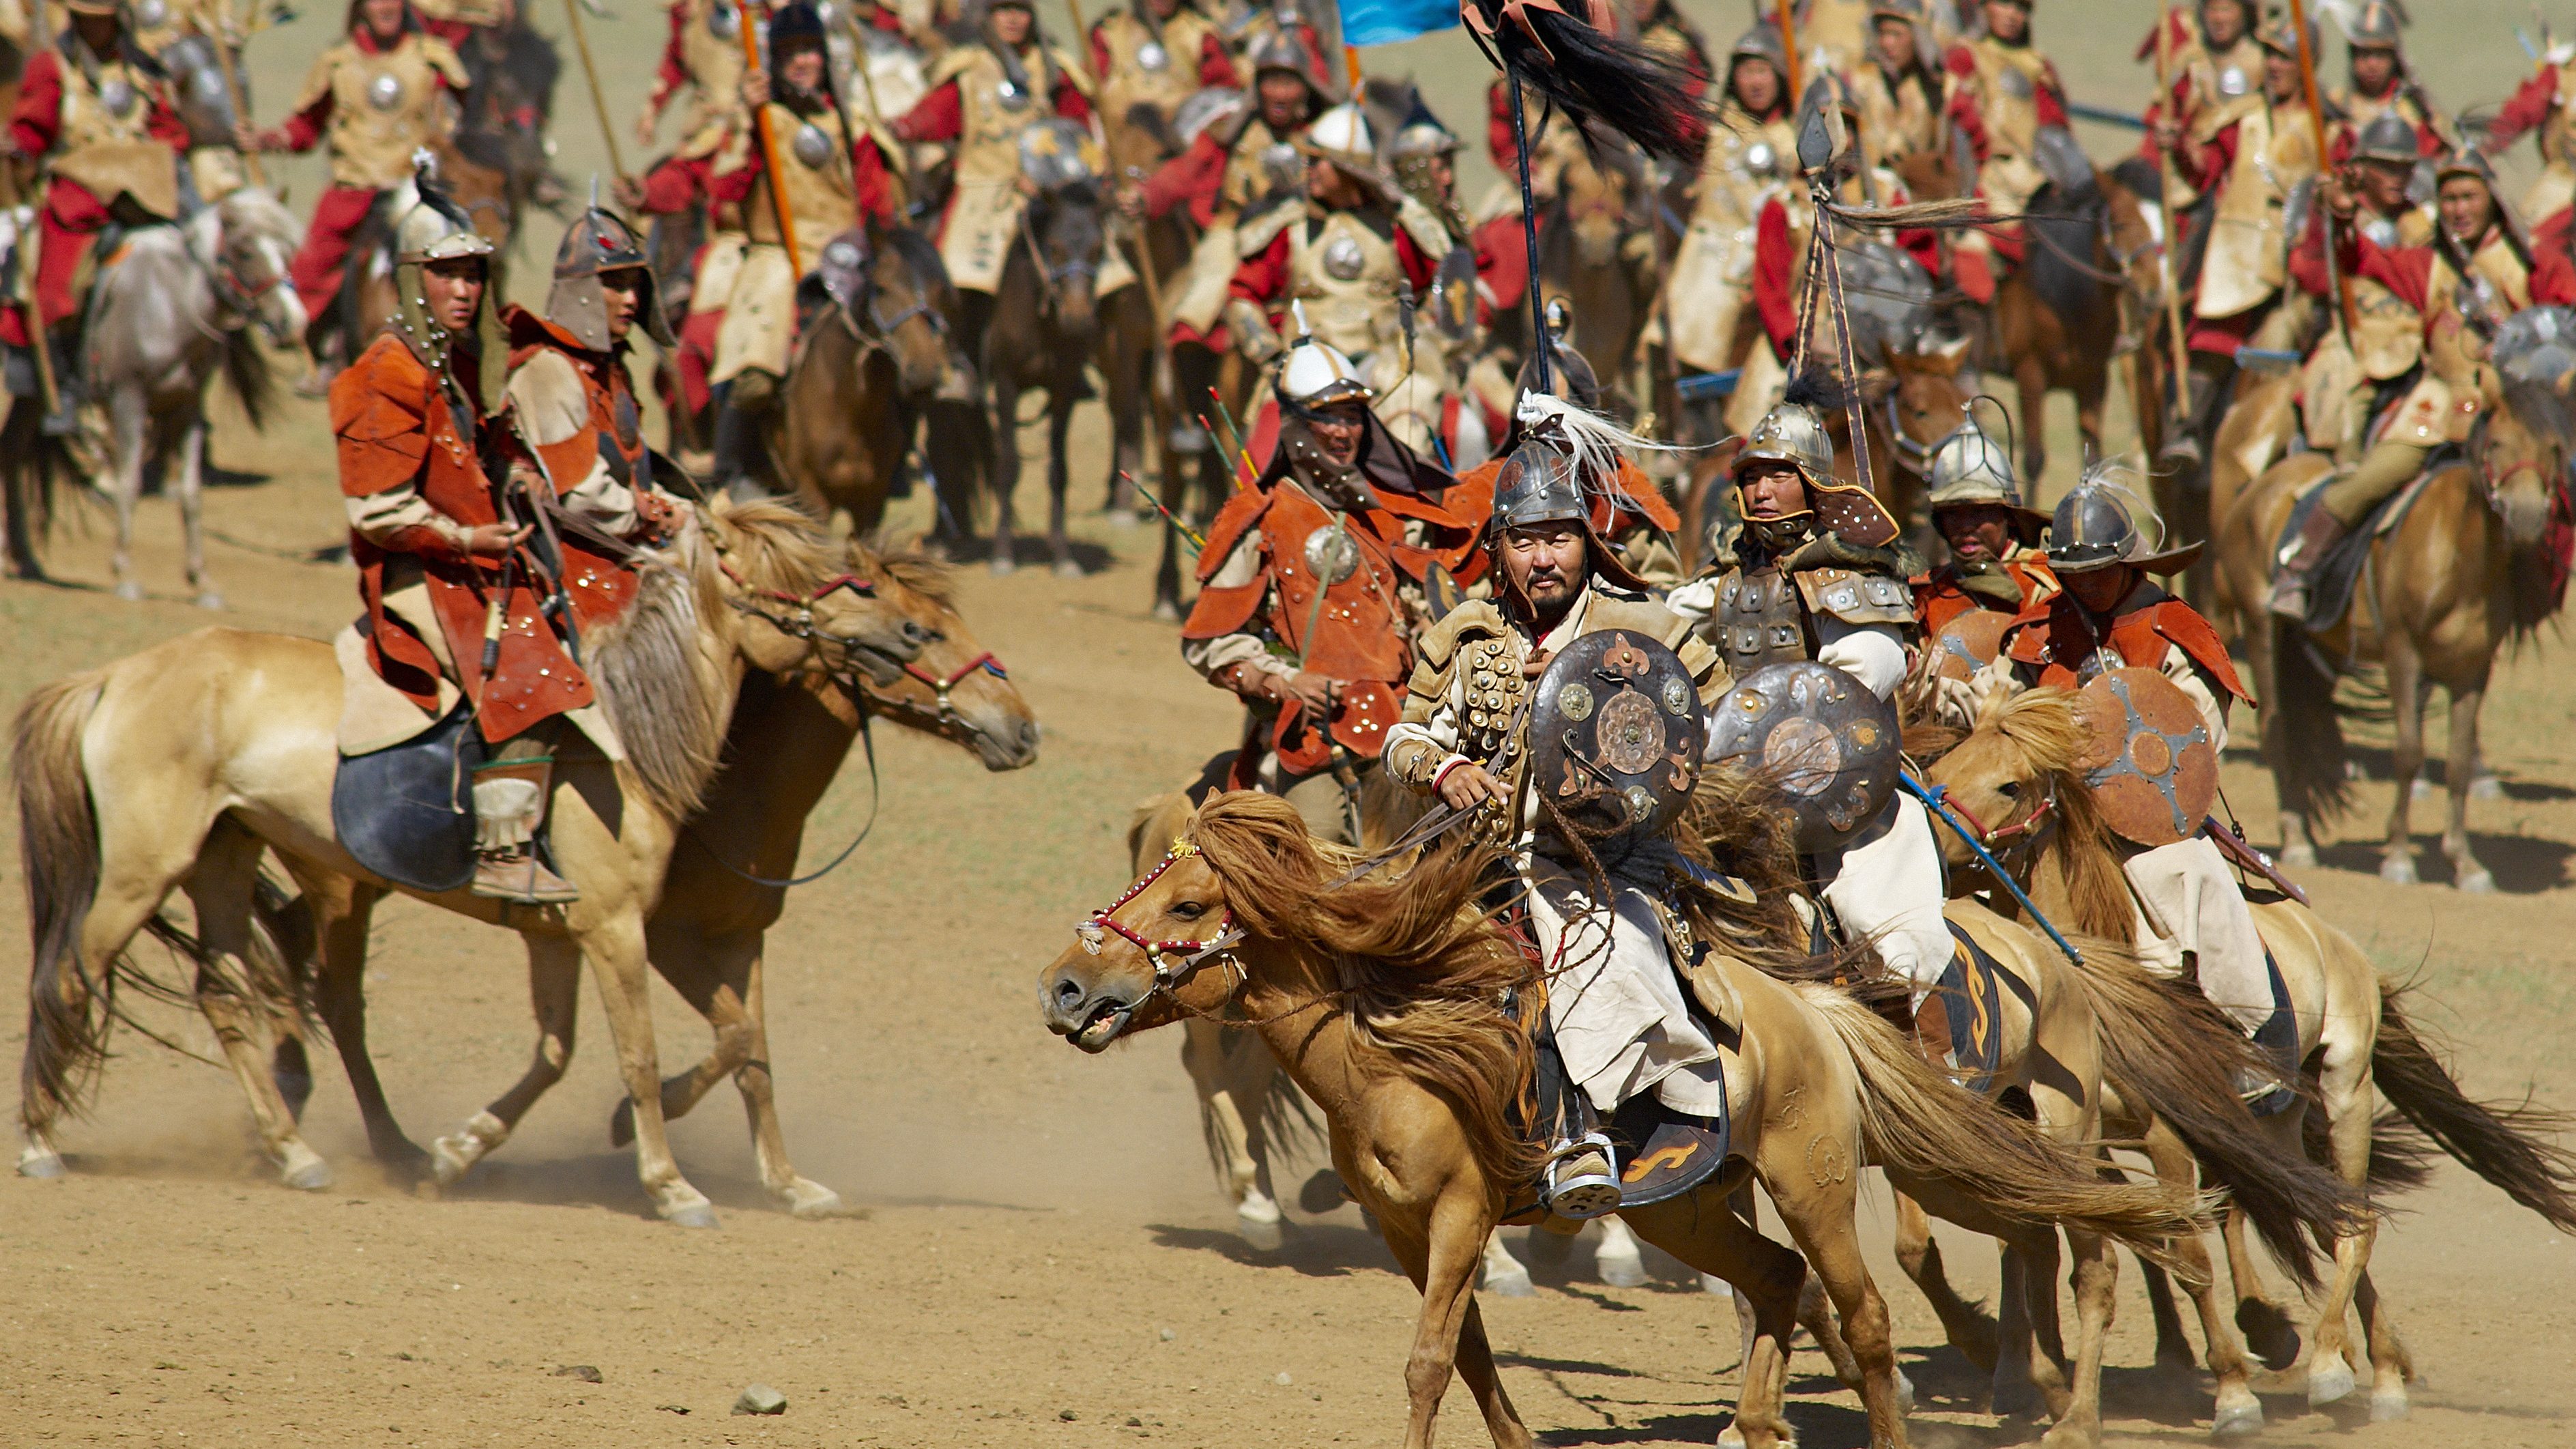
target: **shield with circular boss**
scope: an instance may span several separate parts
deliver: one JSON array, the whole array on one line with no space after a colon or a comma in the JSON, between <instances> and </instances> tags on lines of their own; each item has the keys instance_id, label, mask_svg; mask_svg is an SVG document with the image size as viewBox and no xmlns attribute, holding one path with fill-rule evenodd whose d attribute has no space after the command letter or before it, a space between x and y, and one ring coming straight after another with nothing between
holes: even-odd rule
<instances>
[{"instance_id":1,"label":"shield with circular boss","mask_svg":"<svg viewBox=\"0 0 2576 1449\"><path fill-rule=\"evenodd\" d=\"M1533 698L1529 740L1532 786L1573 822L1607 834L1631 835L1658 831L1681 815L1697 779L1706 725L1696 685L1674 651L1650 636L1619 629L1578 636L1549 662Z\"/></svg>"},{"instance_id":2,"label":"shield with circular boss","mask_svg":"<svg viewBox=\"0 0 2576 1449\"><path fill-rule=\"evenodd\" d=\"M1876 818L1893 794L1899 765L1900 729L1894 707L1840 668L1809 661L1770 664L1745 677L1718 703L1711 724L1711 758L1722 767L1762 773L1773 782L1794 819L1797 847L1804 854L1836 849Z\"/></svg>"},{"instance_id":3,"label":"shield with circular boss","mask_svg":"<svg viewBox=\"0 0 2576 1449\"><path fill-rule=\"evenodd\" d=\"M2121 838L2149 847L2172 844L2196 834L2216 802L2219 757L2203 720L2187 694L2157 670L2131 667L2104 672L2082 687L2075 700L2088 732L2088 744L2078 759L2106 825Z\"/></svg>"},{"instance_id":4,"label":"shield with circular boss","mask_svg":"<svg viewBox=\"0 0 2576 1449\"><path fill-rule=\"evenodd\" d=\"M1969 680L1998 657L2004 637L2014 616L1998 609L1974 608L1962 613L1943 626L1935 640L1938 677L1963 681Z\"/></svg>"}]
</instances>

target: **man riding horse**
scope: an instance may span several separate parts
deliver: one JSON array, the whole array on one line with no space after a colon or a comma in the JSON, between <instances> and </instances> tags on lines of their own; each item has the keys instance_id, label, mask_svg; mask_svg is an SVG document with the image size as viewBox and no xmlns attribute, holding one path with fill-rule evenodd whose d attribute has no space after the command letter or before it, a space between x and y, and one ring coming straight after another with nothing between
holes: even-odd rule
<instances>
[{"instance_id":1,"label":"man riding horse","mask_svg":"<svg viewBox=\"0 0 2576 1449\"><path fill-rule=\"evenodd\" d=\"M1092 26L1088 39L1088 51L1105 121L1123 126L1137 105L1151 106L1169 125L1183 103L1200 90L1238 86L1238 75L1219 24L1186 0L1135 0L1129 7L1110 12Z\"/></svg>"},{"instance_id":2,"label":"man riding horse","mask_svg":"<svg viewBox=\"0 0 2576 1449\"><path fill-rule=\"evenodd\" d=\"M1810 660L1840 669L1881 699L1891 699L1908 672L1908 643L1916 622L1908 580L1920 563L1898 540L1898 527L1873 496L1833 475L1832 449L1820 417L1802 401L1784 401L1769 411L1739 453L1731 474L1744 527L1735 554L1669 594L1667 605L1693 622L1739 680L1770 664ZM1872 940L1889 970L1912 985L1918 1032L1930 1050L1946 1050L1950 1040L1944 996L1934 990L1955 949L1943 919L1940 859L1924 809L1911 797L1899 793L1853 843L1814 862L1822 893L1850 940Z\"/></svg>"},{"instance_id":3,"label":"man riding horse","mask_svg":"<svg viewBox=\"0 0 2576 1449\"><path fill-rule=\"evenodd\" d=\"M472 775L479 896L528 904L563 903L576 894L537 851L554 754L568 717L602 754L622 759L621 747L567 641L617 616L636 595L637 577L615 547L584 536L650 537L670 515L631 460L623 482L604 457L580 467L583 452L621 453L626 435L612 415L605 446L584 439L559 368L582 374L580 418L596 415L591 388L612 389L620 336L652 289L621 253L595 247L589 219L574 228L545 320L565 335L529 343L536 376L514 399L529 410L518 429L552 441L531 449L504 435L505 344L487 292L492 245L425 179L420 200L394 224L398 318L331 386L330 413L365 614L338 642L348 695L340 730L343 754L370 753L421 733L461 704L491 755Z\"/></svg>"},{"instance_id":4,"label":"man riding horse","mask_svg":"<svg viewBox=\"0 0 2576 1449\"><path fill-rule=\"evenodd\" d=\"M679 131L684 137L696 134L712 122L722 121L735 111L746 62L740 29L745 17L741 0L672 0L666 10L668 33L651 92L637 115L636 132L639 143L652 147L658 126L674 100L686 95L687 105Z\"/></svg>"},{"instance_id":5,"label":"man riding horse","mask_svg":"<svg viewBox=\"0 0 2576 1449\"><path fill-rule=\"evenodd\" d=\"M1934 526L1948 547L1950 559L1914 583L1916 610L1925 637L1936 636L1955 617L1980 609L2013 615L2057 589L2039 541L2049 516L2025 505L2008 451L1971 420L1936 444L1927 462L1927 503Z\"/></svg>"},{"instance_id":6,"label":"man riding horse","mask_svg":"<svg viewBox=\"0 0 2576 1449\"><path fill-rule=\"evenodd\" d=\"M2031 43L2032 0L1983 0L1984 33L1952 45L1943 62L1953 82L1948 111L1949 123L1965 140L1976 162L1976 191L1995 215L2014 219L2027 210L2031 197L2065 168L2061 157L2082 158L2071 137L2063 90L2052 62ZM1958 285L1979 306L1991 302L2004 269L2021 261L2024 239L2018 220L2009 220L1967 232L1954 252L1953 271Z\"/></svg>"},{"instance_id":7,"label":"man riding horse","mask_svg":"<svg viewBox=\"0 0 2576 1449\"><path fill-rule=\"evenodd\" d=\"M2529 306L2576 304L2576 266L2562 249L2536 249L2498 196L2486 157L2466 147L2447 153L2436 165L2438 219L2426 244L2406 246L2372 236L2369 225L2355 225L2365 191L2388 191L2393 164L2364 158L2360 187L2332 176L2321 190L2334 223L2338 262L2371 319L2354 344L2382 343L2365 351L2394 354L2372 372L2386 371L2401 357L2410 363L2373 389L2374 399L2411 380L2394 405L2374 419L2354 418L2353 428L2375 421L2367 453L2329 479L2279 562L2269 607L2286 618L2305 619L2309 611L2309 584L2335 544L2420 472L2436 447L2465 442L2478 414L2496 402L2496 379L2485 359L2486 341L2505 320ZM2301 280L2323 290L2325 270L2309 251Z\"/></svg>"},{"instance_id":8,"label":"man riding horse","mask_svg":"<svg viewBox=\"0 0 2576 1449\"><path fill-rule=\"evenodd\" d=\"M2347 31L2348 82L2328 90L2323 100L2330 115L2339 119L2348 139L2357 138L2382 116L2394 116L2414 131L2419 156L2435 157L2445 150L2450 127L2414 82L2412 70L2402 50L2403 13L2392 0L2363 0Z\"/></svg>"},{"instance_id":9,"label":"man riding horse","mask_svg":"<svg viewBox=\"0 0 2576 1449\"><path fill-rule=\"evenodd\" d=\"M1230 778L1239 787L1257 785L1292 803L1316 839L1357 845L1359 775L1375 767L1413 662L1413 642L1435 574L1471 571L1477 523L1442 506L1454 480L1414 455L1370 412L1371 391L1346 355L1309 334L1290 346L1272 389L1281 413L1279 445L1253 486L1235 493L1214 520L1198 567L1201 592L1182 628L1182 658L1211 683L1242 698L1248 709L1243 747Z\"/></svg>"},{"instance_id":10,"label":"man riding horse","mask_svg":"<svg viewBox=\"0 0 2576 1449\"><path fill-rule=\"evenodd\" d=\"M1875 0L1871 7L1872 43L1866 62L1855 67L1847 79L1862 106L1861 129L1866 165L1888 167L1904 156L1938 151L1942 143L1945 81L1927 61L1922 0Z\"/></svg>"},{"instance_id":11,"label":"man riding horse","mask_svg":"<svg viewBox=\"0 0 2576 1449\"><path fill-rule=\"evenodd\" d=\"M1500 468L1482 542L1496 585L1495 599L1462 604L1424 633L1399 722L1387 735L1385 759L1391 779L1458 810L1495 809L1528 900L1529 919L1548 981L1547 1016L1568 1093L1540 1109L1552 1141L1541 1193L1557 1216L1578 1220L1605 1215L1621 1204L1620 1177L1609 1139L1591 1128L1631 1099L1651 1093L1667 1111L1702 1120L1724 1117L1728 1102L1717 1047L1685 1001L1661 924L1672 873L1684 867L1668 826L1613 841L1568 840L1530 768L1534 744L1530 694L1547 661L1583 637L1616 629L1672 649L1706 709L1732 683L1714 650L1693 635L1690 621L1660 605L1592 528L1596 507L1620 498L1620 485L1587 460L1602 456L1599 443L1572 444L1564 428L1617 432L1562 403L1543 411ZM1583 862L1604 859L1612 900L1604 903ZM1691 737L1679 743L1693 767L1707 742Z\"/></svg>"},{"instance_id":12,"label":"man riding horse","mask_svg":"<svg viewBox=\"0 0 2576 1449\"><path fill-rule=\"evenodd\" d=\"M707 177L710 200L737 208L746 240L739 267L726 291L709 379L717 404L713 441L715 482L728 488L747 487L760 468L759 426L773 409L798 330L798 285L821 266L827 244L867 218L890 222L896 205L882 152L872 138L854 128L832 88L823 20L814 6L801 0L778 9L769 22L769 68L745 74L740 84L743 106Z\"/></svg>"},{"instance_id":13,"label":"man riding horse","mask_svg":"<svg viewBox=\"0 0 2576 1449\"><path fill-rule=\"evenodd\" d=\"M420 17L405 0L350 0L343 39L316 57L296 106L281 126L254 132L245 121L241 142L245 152L304 152L325 144L330 160L330 181L317 198L306 241L293 263L293 282L310 320L306 335L316 369L303 388L318 394L344 358L334 354L330 341L341 329L338 303L353 238L382 198L412 176L414 151L447 132L451 112L443 97L468 86L467 70L447 42L424 31Z\"/></svg>"},{"instance_id":14,"label":"man riding horse","mask_svg":"<svg viewBox=\"0 0 2576 1449\"><path fill-rule=\"evenodd\" d=\"M28 58L7 132L7 148L17 156L40 159L45 179L32 272L32 297L19 293L0 312L0 341L23 353L42 341L48 349L40 378L52 379L44 431L62 437L76 432L81 303L74 289L97 236L110 226L174 220L182 209L179 160L189 135L172 108L161 69L131 42L117 0L65 0L72 21L52 42ZM25 396L39 390L31 380L12 389Z\"/></svg>"},{"instance_id":15,"label":"man riding horse","mask_svg":"<svg viewBox=\"0 0 2576 1449\"><path fill-rule=\"evenodd\" d=\"M1700 172L1692 184L1690 217L1674 256L1650 335L1657 329L1681 369L1717 375L1746 365L1738 322L1750 294L1758 219L1774 196L1803 206L1803 193L1794 182L1795 136L1790 123L1794 98L1787 95L1786 54L1775 28L1757 23L1730 50L1725 89L1712 118ZM1694 427L1711 440L1725 431L1747 431L1767 404L1747 399L1728 405L1726 428Z\"/></svg>"}]
</instances>

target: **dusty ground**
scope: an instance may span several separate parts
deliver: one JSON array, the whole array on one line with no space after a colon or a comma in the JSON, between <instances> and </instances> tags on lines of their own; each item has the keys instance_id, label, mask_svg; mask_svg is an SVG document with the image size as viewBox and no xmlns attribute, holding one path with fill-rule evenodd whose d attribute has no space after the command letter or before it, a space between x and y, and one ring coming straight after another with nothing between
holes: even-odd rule
<instances>
[{"instance_id":1,"label":"dusty ground","mask_svg":"<svg viewBox=\"0 0 2576 1449\"><path fill-rule=\"evenodd\" d=\"M1083 580L967 573L962 605L1046 722L1041 763L1005 777L920 737L887 738L884 822L847 870L801 892L772 940L773 1063L798 1164L855 1205L847 1220L797 1223L766 1206L737 1116L720 1100L674 1127L684 1167L724 1212L719 1233L657 1224L604 1128L616 1089L597 1033L518 1137L443 1201L420 1200L370 1167L344 1084L326 1065L306 1129L340 1174L329 1192L291 1194L258 1161L229 1076L126 1035L92 1117L64 1133L74 1175L44 1184L0 1175L0 1441L14 1444L839 1445L1387 1442L1397 1430L1414 1295L1350 1210L1295 1221L1280 1254L1244 1249L1208 1176L1173 1037L1085 1060L1037 1027L1031 988L1071 922L1117 889L1125 811L1230 738L1230 712L1173 659L1171 629L1144 617L1146 535L1092 526L1107 567ZM2508 666L2487 716L2508 799L2474 807L2478 843L2504 894L2382 887L2367 843L2336 846L2310 886L2389 970L2419 972L2474 1090L2576 1103L2562 1027L2576 1001L2572 688L2551 678L2555 639ZM2576 1442L2576 1245L2448 1167L2380 1239L2378 1275L2430 1380L2398 1426L2307 1412L2295 1379L2269 1400L2273 1444L2553 1446ZM1534 1299L1486 1303L1512 1394L1551 1444L1708 1442L1734 1399L1734 1315L1676 1274L1642 1290L1600 1288L1584 1251ZM415 1137L449 1129L518 1074L531 1038L514 943L407 903L382 910L371 986L379 1063ZM265 438L227 428L220 460L268 481L213 492L214 562L236 626L326 635L353 607L351 572L276 556L339 536L321 413L300 403ZM106 596L103 525L81 509L53 550L62 585L0 584L0 708L40 682L208 622L183 603L168 503L145 509L146 605ZM1908 1370L1924 1390L1915 1439L1938 1446L2016 1443L2037 1431L1980 1417L1977 1384L1880 1253ZM2145 1307L2129 1274L2110 1362L2113 1443L2191 1442L2208 1400L2196 1384L2173 1397L2150 1379ZM1862 1443L1859 1408L1801 1351L1792 1416L1815 1447ZM641 7L598 34L621 116L639 91L656 20ZM262 61L266 119L319 39L319 9ZM855 770L820 811L812 858L848 837L868 808ZM2108 92L2130 24L2070 62L2080 89ZM703 1028L664 991L657 994L666 1063L699 1050ZM2227 786L2258 838L2269 836L2268 785L2239 759ZM729 1418L735 1393L757 1379L789 1396L782 1419ZM583 170L598 148L567 78L566 167ZM1432 79L1461 96L1483 83L1452 38ZM2389 788L2366 783L2346 842L2372 835ZM1990 1293L1991 1258L1953 1234L1950 1261ZM23 940L22 902L0 892L0 939ZM1461 1393L1447 1442L1481 1442ZM209 1047L202 1026L159 1012L185 1045ZM13 972L0 1021L23 1019Z\"/></svg>"}]
</instances>

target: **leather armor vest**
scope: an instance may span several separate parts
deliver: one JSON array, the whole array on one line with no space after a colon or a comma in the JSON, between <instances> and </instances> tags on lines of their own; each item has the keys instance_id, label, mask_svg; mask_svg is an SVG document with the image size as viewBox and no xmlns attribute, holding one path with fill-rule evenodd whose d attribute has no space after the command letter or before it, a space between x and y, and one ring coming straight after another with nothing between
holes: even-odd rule
<instances>
[{"instance_id":1,"label":"leather armor vest","mask_svg":"<svg viewBox=\"0 0 2576 1449\"><path fill-rule=\"evenodd\" d=\"M1137 103L1151 104L1169 121L1180 105L1199 89L1199 60L1213 26L1198 12L1185 6L1162 23L1159 41L1132 13L1122 11L1104 18L1097 30L1109 53L1109 70L1100 87L1104 117L1121 125Z\"/></svg>"},{"instance_id":2,"label":"leather armor vest","mask_svg":"<svg viewBox=\"0 0 2576 1449\"><path fill-rule=\"evenodd\" d=\"M1739 679L1769 664L1812 659L1815 643L1798 589L1793 580L1772 566L1748 572L1740 570L1721 587L1711 618L1710 636L1731 675Z\"/></svg>"},{"instance_id":3,"label":"leather armor vest","mask_svg":"<svg viewBox=\"0 0 2576 1449\"><path fill-rule=\"evenodd\" d=\"M688 0L680 35L681 54L694 92L684 133L738 106L739 83L746 66L739 30L744 15L741 0ZM720 9L730 17L726 24L732 35L719 35L713 25Z\"/></svg>"},{"instance_id":4,"label":"leather armor vest","mask_svg":"<svg viewBox=\"0 0 2576 1449\"><path fill-rule=\"evenodd\" d=\"M1311 217L1290 225L1289 296L1302 301L1317 339L1354 358L1374 352L1398 336L1397 294L1407 281L1392 240L1351 213L1333 210L1318 220Z\"/></svg>"},{"instance_id":5,"label":"leather armor vest","mask_svg":"<svg viewBox=\"0 0 2576 1449\"><path fill-rule=\"evenodd\" d=\"M769 190L774 183L785 200L795 228L800 262L809 274L819 264L824 244L853 225L856 217L849 142L837 114L828 106L807 117L774 100L763 108L777 156L779 176L764 171L742 209L746 233L755 243L778 243L777 208ZM809 128L822 139L819 148L802 134ZM819 166L806 158L819 149L822 158Z\"/></svg>"},{"instance_id":6,"label":"leather armor vest","mask_svg":"<svg viewBox=\"0 0 2576 1449\"><path fill-rule=\"evenodd\" d=\"M2288 242L2284 217L2289 192L2318 169L2319 154L2310 120L2296 104L2266 106L2259 97L2240 111L2234 162L2220 184L2210 236L2200 277L2194 315L2211 319L2235 316L2276 295L2286 278ZM2194 134L2204 139L2230 119L2223 111L2207 131L2196 125Z\"/></svg>"},{"instance_id":7,"label":"leather armor vest","mask_svg":"<svg viewBox=\"0 0 2576 1449\"><path fill-rule=\"evenodd\" d=\"M441 127L439 77L461 91L465 82L462 64L444 42L422 34L406 34L390 52L370 53L349 39L326 52L332 105L327 135L333 180L338 185L384 189L399 186L413 174L412 154Z\"/></svg>"}]
</instances>

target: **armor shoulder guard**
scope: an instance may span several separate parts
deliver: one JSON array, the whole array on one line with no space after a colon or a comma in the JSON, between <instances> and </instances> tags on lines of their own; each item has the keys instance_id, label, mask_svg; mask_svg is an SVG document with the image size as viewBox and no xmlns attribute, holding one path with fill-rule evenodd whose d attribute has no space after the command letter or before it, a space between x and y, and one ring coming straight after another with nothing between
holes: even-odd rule
<instances>
[{"instance_id":1,"label":"armor shoulder guard","mask_svg":"<svg viewBox=\"0 0 2576 1449\"><path fill-rule=\"evenodd\" d=\"M1415 244L1429 258L1436 262L1456 244L1445 223L1433 212L1409 194L1399 196L1395 219L1398 225L1410 235Z\"/></svg>"},{"instance_id":2,"label":"armor shoulder guard","mask_svg":"<svg viewBox=\"0 0 2576 1449\"><path fill-rule=\"evenodd\" d=\"M926 78L927 88L934 90L943 85L957 80L983 55L988 54L980 44L954 45L940 55L932 65Z\"/></svg>"},{"instance_id":3,"label":"armor shoulder guard","mask_svg":"<svg viewBox=\"0 0 2576 1449\"><path fill-rule=\"evenodd\" d=\"M2239 678L2228 650L2210 622L2181 600L2168 599L2154 606L2153 621L2157 634L2186 654L2215 680L2226 692L2250 705L2256 703Z\"/></svg>"},{"instance_id":4,"label":"armor shoulder guard","mask_svg":"<svg viewBox=\"0 0 2576 1449\"><path fill-rule=\"evenodd\" d=\"M1212 522L1195 571L1198 581L1203 583L1222 567L1244 534L1254 527L1273 499L1267 490L1248 489L1234 493Z\"/></svg>"},{"instance_id":5,"label":"armor shoulder guard","mask_svg":"<svg viewBox=\"0 0 2576 1449\"><path fill-rule=\"evenodd\" d=\"M1861 573L1839 568L1820 568L1799 572L1795 577L1802 598L1811 612L1856 625L1885 623L1912 624L1916 620L1911 590L1903 580L1873 573Z\"/></svg>"},{"instance_id":6,"label":"armor shoulder guard","mask_svg":"<svg viewBox=\"0 0 2576 1449\"><path fill-rule=\"evenodd\" d=\"M1461 602L1417 637L1414 646L1418 661L1417 676L1423 668L1444 672L1463 641L1472 637L1498 637L1510 631L1508 623L1497 606L1490 600L1474 599Z\"/></svg>"},{"instance_id":7,"label":"armor shoulder guard","mask_svg":"<svg viewBox=\"0 0 2576 1449\"><path fill-rule=\"evenodd\" d=\"M1262 252L1290 225L1304 217L1302 198L1280 190L1249 210L1237 223L1236 236L1239 257L1250 258Z\"/></svg>"},{"instance_id":8,"label":"armor shoulder guard","mask_svg":"<svg viewBox=\"0 0 2576 1449\"><path fill-rule=\"evenodd\" d=\"M1650 599L1599 594L1588 606L1586 620L1590 632L1608 629L1621 629L1649 635L1678 653L1693 633L1693 622Z\"/></svg>"}]
</instances>

